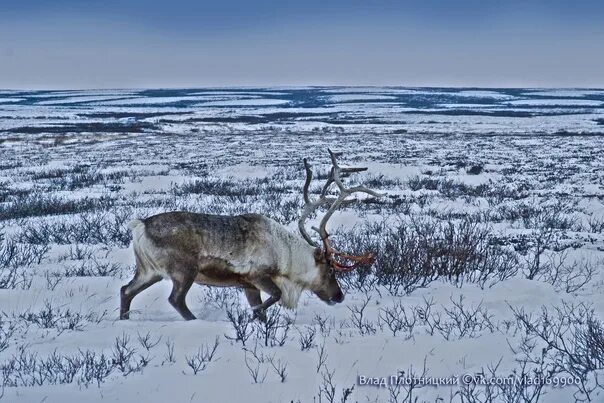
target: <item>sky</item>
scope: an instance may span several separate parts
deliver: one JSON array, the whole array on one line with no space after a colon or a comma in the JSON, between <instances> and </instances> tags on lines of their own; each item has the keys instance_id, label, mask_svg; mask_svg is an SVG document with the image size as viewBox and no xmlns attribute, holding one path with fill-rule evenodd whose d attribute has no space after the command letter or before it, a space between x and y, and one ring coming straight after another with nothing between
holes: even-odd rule
<instances>
[{"instance_id":1,"label":"sky","mask_svg":"<svg viewBox=\"0 0 604 403\"><path fill-rule=\"evenodd\" d=\"M0 0L0 89L130 88L173 87L348 85L519 87L604 87L604 1L598 0L470 0L466 1L440 0L333 0L227 0L215 1L193 0L102 0Z\"/></svg>"}]
</instances>

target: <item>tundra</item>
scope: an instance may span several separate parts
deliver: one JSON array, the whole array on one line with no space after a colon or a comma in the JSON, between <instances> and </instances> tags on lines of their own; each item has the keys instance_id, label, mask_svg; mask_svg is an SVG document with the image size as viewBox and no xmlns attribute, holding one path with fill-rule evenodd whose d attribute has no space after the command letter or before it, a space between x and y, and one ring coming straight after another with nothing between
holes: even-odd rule
<instances>
[{"instance_id":1,"label":"tundra","mask_svg":"<svg viewBox=\"0 0 604 403\"><path fill-rule=\"evenodd\" d=\"M137 294L163 279L171 279L173 286L168 302L188 321L196 318L186 305L186 296L193 283L242 288L256 318L266 320L265 310L277 302L287 308L296 308L302 290L309 290L329 305L344 301L344 295L336 278L336 272L351 270L361 264L372 264L374 257L371 252L358 257L337 251L330 245L326 228L328 220L340 206L352 202L347 197L358 191L376 197L381 195L363 186L346 188L341 180L353 173L364 171L368 168L339 167L337 160L338 155L329 149L332 165L328 178L316 200L310 200L309 189L313 174L307 159L303 160L306 176L303 192L305 206L298 222L301 237L294 235L278 222L259 214L246 214L235 216L201 214L186 212L169 212L131 221L128 226L132 231L136 266L134 278L121 289L120 319L128 319L132 300ZM305 221L320 207L328 208L318 227L311 228L319 234L322 243L315 242L305 228ZM261 290L269 296L264 302L261 298Z\"/></svg>"}]
</instances>

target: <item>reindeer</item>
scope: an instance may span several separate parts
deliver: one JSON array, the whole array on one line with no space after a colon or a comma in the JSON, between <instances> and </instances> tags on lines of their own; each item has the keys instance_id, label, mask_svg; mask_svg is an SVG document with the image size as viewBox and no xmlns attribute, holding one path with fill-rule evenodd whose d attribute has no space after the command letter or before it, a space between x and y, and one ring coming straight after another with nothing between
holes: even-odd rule
<instances>
[{"instance_id":1,"label":"reindeer","mask_svg":"<svg viewBox=\"0 0 604 403\"><path fill-rule=\"evenodd\" d=\"M132 300L137 294L163 279L170 279L174 285L168 301L185 320L196 319L184 300L193 283L242 288L253 311L254 318L266 320L265 310L277 302L288 309L296 308L302 290L309 290L329 305L342 302L344 295L336 279L336 273L353 270L359 265L373 263L373 253L355 256L340 252L330 245L326 226L330 218L339 207L354 201L346 198L354 193L364 193L377 197L383 196L363 186L346 188L341 179L368 168L339 167L337 160L338 154L328 150L331 158L332 168L317 200L311 201L309 194L313 173L307 159L303 159L306 177L303 189L304 208L297 224L302 238L297 237L276 221L259 214L246 214L235 216L200 214L187 212L169 212L131 221L128 225L133 234L133 246L136 262L136 271L133 279L121 289L120 319L128 319ZM306 232L305 222L318 208L329 206L318 227L312 227L320 236L322 247ZM336 198L329 194L334 184L339 193ZM264 302L261 298L261 290L270 296ZM346 260L350 263L343 263L337 259Z\"/></svg>"}]
</instances>

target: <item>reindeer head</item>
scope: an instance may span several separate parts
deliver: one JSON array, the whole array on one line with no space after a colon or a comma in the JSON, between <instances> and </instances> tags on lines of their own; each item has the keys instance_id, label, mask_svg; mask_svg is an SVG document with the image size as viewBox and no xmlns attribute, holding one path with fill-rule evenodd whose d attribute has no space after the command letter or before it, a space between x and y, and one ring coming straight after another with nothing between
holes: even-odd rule
<instances>
[{"instance_id":1,"label":"reindeer head","mask_svg":"<svg viewBox=\"0 0 604 403\"><path fill-rule=\"evenodd\" d=\"M336 159L340 154L335 153L328 149L331 159L332 167L318 199L311 201L309 195L309 189L313 174L309 163L306 158L303 159L306 175L306 179L303 189L303 194L305 206L298 223L298 227L302 236L311 246L315 247L314 257L316 265L319 270L319 275L311 290L321 299L330 304L343 302L344 296L336 279L336 273L350 271L362 264L367 265L372 263L375 257L373 253L366 253L360 256L351 255L336 250L330 243L326 227L327 223L333 214L340 206L349 204L355 201L346 198L354 193L361 192L376 197L381 197L382 195L363 186L359 186L348 188L344 186L342 179L358 172L366 171L368 168L354 167L340 167ZM328 206L328 210L323 217L318 228L311 228L319 234L322 245L315 242L305 229L305 220L321 206ZM328 194L334 184L338 192L337 198Z\"/></svg>"}]
</instances>

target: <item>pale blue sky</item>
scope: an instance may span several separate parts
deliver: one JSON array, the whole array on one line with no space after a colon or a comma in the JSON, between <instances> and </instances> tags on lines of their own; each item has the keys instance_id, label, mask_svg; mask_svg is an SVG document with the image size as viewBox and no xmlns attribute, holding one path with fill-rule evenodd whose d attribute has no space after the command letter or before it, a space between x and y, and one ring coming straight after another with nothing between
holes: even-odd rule
<instances>
[{"instance_id":1,"label":"pale blue sky","mask_svg":"<svg viewBox=\"0 0 604 403\"><path fill-rule=\"evenodd\" d=\"M207 1L181 0L162 1L4 0L0 9L0 88L83 88L275 85L335 85L490 86L604 87L604 1L475 0L467 1L426 0L408 1L307 0L298 2L237 0Z\"/></svg>"}]
</instances>

